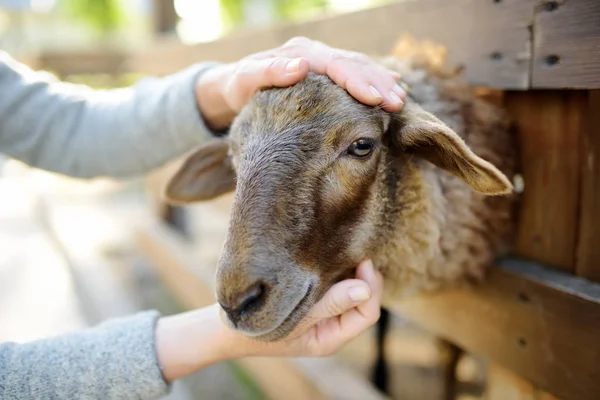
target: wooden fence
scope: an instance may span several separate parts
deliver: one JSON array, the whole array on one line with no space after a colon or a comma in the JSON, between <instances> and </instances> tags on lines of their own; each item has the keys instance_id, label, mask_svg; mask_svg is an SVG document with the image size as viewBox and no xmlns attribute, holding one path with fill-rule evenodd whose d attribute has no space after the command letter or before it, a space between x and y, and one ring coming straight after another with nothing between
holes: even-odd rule
<instances>
[{"instance_id":1,"label":"wooden fence","mask_svg":"<svg viewBox=\"0 0 600 400\"><path fill-rule=\"evenodd\" d=\"M600 92L593 89L600 89L600 0L414 0L305 23L239 33L217 41L190 47L166 43L127 57L123 69L162 76L202 60L232 61L251 53L279 45L295 35L304 35L339 47L377 54L387 54L405 31L420 39L430 39L449 47L451 62L463 65L470 84L501 90L501 100L516 122L519 134L519 150L525 187L522 195L515 258L499 261L484 284L471 291L450 291L388 305L391 309L471 353L480 355L494 363L489 376L488 398L492 400L558 398L579 400L600 399ZM210 246L221 246L211 240L211 232L191 241L170 229L162 216L138 232L140 247L153 261L176 294L192 308L211 302L213 274L196 267L201 264L216 265L216 256L205 256ZM317 361L251 359L244 362L273 399L318 398L365 399L382 397L343 368L334 370ZM273 370L285 378L271 379ZM215 211L207 209L203 218Z\"/></svg>"}]
</instances>

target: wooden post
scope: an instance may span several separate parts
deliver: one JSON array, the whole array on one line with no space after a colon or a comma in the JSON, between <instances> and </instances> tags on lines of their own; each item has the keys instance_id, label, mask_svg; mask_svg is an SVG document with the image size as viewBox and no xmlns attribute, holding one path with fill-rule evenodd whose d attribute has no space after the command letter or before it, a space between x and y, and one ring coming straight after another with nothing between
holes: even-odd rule
<instances>
[{"instance_id":1,"label":"wooden post","mask_svg":"<svg viewBox=\"0 0 600 400\"><path fill-rule=\"evenodd\" d=\"M174 32L179 18L176 13L173 0L153 0L154 30L156 34L165 34Z\"/></svg>"},{"instance_id":2,"label":"wooden post","mask_svg":"<svg viewBox=\"0 0 600 400\"><path fill-rule=\"evenodd\" d=\"M449 341L439 338L438 341L438 346L442 355L443 364L442 365L444 377L443 388L443 400L455 400L458 394L457 385L458 387L457 376L457 369L459 361L464 353L460 347Z\"/></svg>"},{"instance_id":3,"label":"wooden post","mask_svg":"<svg viewBox=\"0 0 600 400\"><path fill-rule=\"evenodd\" d=\"M600 239L600 90L589 91L589 99L587 125L582 141L581 160L581 191L579 237L576 271L578 275L600 283L600 247L598 243Z\"/></svg>"},{"instance_id":4,"label":"wooden post","mask_svg":"<svg viewBox=\"0 0 600 400\"><path fill-rule=\"evenodd\" d=\"M585 92L575 91L530 91L526 92L508 92L505 97L505 104L516 125L521 159L520 161L525 187L521 200L517 237L516 250L519 255L570 272L574 272L578 230L578 220L580 176L580 150L587 113L587 97Z\"/></svg>"}]
</instances>

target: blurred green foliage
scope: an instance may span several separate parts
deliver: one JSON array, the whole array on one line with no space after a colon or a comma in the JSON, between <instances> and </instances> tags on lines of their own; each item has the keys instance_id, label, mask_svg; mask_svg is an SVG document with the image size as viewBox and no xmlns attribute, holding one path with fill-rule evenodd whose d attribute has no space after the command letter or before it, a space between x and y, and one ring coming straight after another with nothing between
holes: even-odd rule
<instances>
[{"instance_id":1,"label":"blurred green foliage","mask_svg":"<svg viewBox=\"0 0 600 400\"><path fill-rule=\"evenodd\" d=\"M295 0L275 0L275 7L278 17L283 20L293 20L297 16L299 16L305 13L317 10L325 10L328 6L328 2L324 0L305 0L301 1Z\"/></svg>"},{"instance_id":2,"label":"blurred green foliage","mask_svg":"<svg viewBox=\"0 0 600 400\"><path fill-rule=\"evenodd\" d=\"M271 3L275 12L275 17L276 21L293 21L308 15L312 16L320 12L328 11L330 7L329 1L325 0L262 0L262 1ZM220 0L224 22L228 29L239 26L244 25L244 7L248 4L248 0ZM403 0L368 0L368 6L370 7Z\"/></svg>"},{"instance_id":3,"label":"blurred green foliage","mask_svg":"<svg viewBox=\"0 0 600 400\"><path fill-rule=\"evenodd\" d=\"M244 14L243 7L245 0L220 0L223 15L225 22L228 27L236 26L243 23L244 19Z\"/></svg>"},{"instance_id":4,"label":"blurred green foliage","mask_svg":"<svg viewBox=\"0 0 600 400\"><path fill-rule=\"evenodd\" d=\"M67 15L84 22L98 31L102 33L106 33L114 30L120 27L124 19L122 7L119 0L62 0L60 3L63 10Z\"/></svg>"},{"instance_id":5,"label":"blurred green foliage","mask_svg":"<svg viewBox=\"0 0 600 400\"><path fill-rule=\"evenodd\" d=\"M61 0L60 4L64 12L72 17L84 22L102 33L113 31L123 25L125 21L125 15L122 2L118 0ZM327 11L330 3L326 0L261 0L262 2L272 4L276 21L292 21L307 15L314 15L320 11ZM223 20L228 29L245 25L244 8L248 6L249 0L220 0ZM369 0L369 6L374 6L399 0Z\"/></svg>"},{"instance_id":6,"label":"blurred green foliage","mask_svg":"<svg viewBox=\"0 0 600 400\"><path fill-rule=\"evenodd\" d=\"M327 9L329 3L325 0L263 0L266 2L270 1L274 8L276 20L285 21L293 20L298 17L315 11ZM247 0L220 0L221 5L225 22L228 27L243 25L244 21L244 8L247 4Z\"/></svg>"}]
</instances>

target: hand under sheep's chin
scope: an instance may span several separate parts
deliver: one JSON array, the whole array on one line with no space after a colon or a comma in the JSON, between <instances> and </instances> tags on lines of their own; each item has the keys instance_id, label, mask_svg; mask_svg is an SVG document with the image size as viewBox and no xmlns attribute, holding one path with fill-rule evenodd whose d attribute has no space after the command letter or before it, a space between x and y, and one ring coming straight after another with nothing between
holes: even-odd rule
<instances>
[{"instance_id":1,"label":"hand under sheep's chin","mask_svg":"<svg viewBox=\"0 0 600 400\"><path fill-rule=\"evenodd\" d=\"M274 342L287 339L297 331L303 332L305 327L311 324L311 317L307 316L312 308L321 298L326 290L319 290L319 292L309 290L304 297L302 297L296 306L281 323L270 329L267 327L260 329L251 319L247 321L240 321L235 325L225 312L221 307L220 314L223 322L228 328L256 341L265 342Z\"/></svg>"}]
</instances>

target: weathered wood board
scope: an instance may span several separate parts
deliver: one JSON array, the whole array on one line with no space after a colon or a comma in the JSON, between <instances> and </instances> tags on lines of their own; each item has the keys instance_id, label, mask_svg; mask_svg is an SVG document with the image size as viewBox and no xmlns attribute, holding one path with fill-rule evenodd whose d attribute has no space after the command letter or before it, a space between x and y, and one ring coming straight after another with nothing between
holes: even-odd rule
<instances>
[{"instance_id":1,"label":"weathered wood board","mask_svg":"<svg viewBox=\"0 0 600 400\"><path fill-rule=\"evenodd\" d=\"M574 271L577 242L579 217L580 153L582 139L584 135L588 108L586 93L570 91L554 92L544 91L506 92L504 103L516 125L520 155L520 163L525 185L520 204L516 251L521 256L539 261L567 271Z\"/></svg>"},{"instance_id":2,"label":"weathered wood board","mask_svg":"<svg viewBox=\"0 0 600 400\"><path fill-rule=\"evenodd\" d=\"M539 389L546 391L562 399L595 399L600 392L600 340L600 286L565 273L543 267L538 264L512 260L491 269L486 282L470 290L449 291L410 299L391 305L392 309L433 332L457 344L470 352L480 355L531 382Z\"/></svg>"},{"instance_id":3,"label":"weathered wood board","mask_svg":"<svg viewBox=\"0 0 600 400\"><path fill-rule=\"evenodd\" d=\"M506 0L501 2L472 0L408 0L360 11L297 24L280 25L263 29L240 31L218 40L189 47L173 43L157 44L136 54L129 60L127 68L133 71L159 75L171 73L199 61L213 60L228 62L237 60L249 54L279 46L294 36L306 36L340 48L360 51L379 56L389 54L401 35L409 33L419 39L433 40L450 48L450 64L464 64L466 77L472 84L515 89L525 89L530 81L531 36L529 27L533 18L534 0Z\"/></svg>"},{"instance_id":4,"label":"weathered wood board","mask_svg":"<svg viewBox=\"0 0 600 400\"><path fill-rule=\"evenodd\" d=\"M590 91L586 132L582 141L583 147L581 157L582 178L581 189L580 218L577 259L577 275L600 283L600 91Z\"/></svg>"},{"instance_id":5,"label":"weathered wood board","mask_svg":"<svg viewBox=\"0 0 600 400\"><path fill-rule=\"evenodd\" d=\"M566 0L550 1L538 1L533 25L534 55L532 65L532 88L600 88L600 2L596 0Z\"/></svg>"},{"instance_id":6,"label":"weathered wood board","mask_svg":"<svg viewBox=\"0 0 600 400\"><path fill-rule=\"evenodd\" d=\"M534 385L524 380L510 371L493 364L489 369L487 389L484 396L485 400L559 400L546 392L536 389Z\"/></svg>"}]
</instances>

